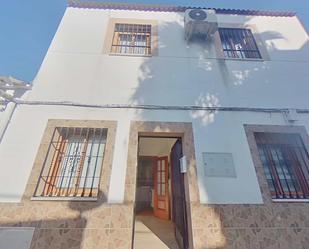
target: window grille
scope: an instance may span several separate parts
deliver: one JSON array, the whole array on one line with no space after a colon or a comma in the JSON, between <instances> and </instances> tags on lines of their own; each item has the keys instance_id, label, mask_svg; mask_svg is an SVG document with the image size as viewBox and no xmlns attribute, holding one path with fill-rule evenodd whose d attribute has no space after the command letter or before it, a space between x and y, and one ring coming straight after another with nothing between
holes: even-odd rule
<instances>
[{"instance_id":1,"label":"window grille","mask_svg":"<svg viewBox=\"0 0 309 249\"><path fill-rule=\"evenodd\" d=\"M123 54L151 55L151 25L135 24L126 24L116 23L115 25L111 51L112 53Z\"/></svg>"},{"instance_id":2,"label":"window grille","mask_svg":"<svg viewBox=\"0 0 309 249\"><path fill-rule=\"evenodd\" d=\"M96 197L98 194L99 183L106 141L107 129L91 128L58 127L54 130L52 138L49 144L48 150L38 184L35 192L35 196L46 197Z\"/></svg>"},{"instance_id":3,"label":"window grille","mask_svg":"<svg viewBox=\"0 0 309 249\"><path fill-rule=\"evenodd\" d=\"M247 29L224 28L219 28L219 32L225 57L228 58L238 58L242 59L246 58L261 59L261 55L251 30Z\"/></svg>"},{"instance_id":4,"label":"window grille","mask_svg":"<svg viewBox=\"0 0 309 249\"><path fill-rule=\"evenodd\" d=\"M276 199L309 199L309 158L308 153L302 142L301 137L297 134L263 133L256 133L255 136L257 142L260 158L262 162L267 181L273 198Z\"/></svg>"}]
</instances>

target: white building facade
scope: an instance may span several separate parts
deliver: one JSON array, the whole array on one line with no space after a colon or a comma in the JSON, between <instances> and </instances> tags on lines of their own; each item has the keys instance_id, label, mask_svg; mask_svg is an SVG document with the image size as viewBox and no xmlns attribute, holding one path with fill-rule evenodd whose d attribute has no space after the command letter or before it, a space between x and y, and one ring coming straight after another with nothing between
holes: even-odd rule
<instances>
[{"instance_id":1,"label":"white building facade","mask_svg":"<svg viewBox=\"0 0 309 249\"><path fill-rule=\"evenodd\" d=\"M96 3L83 3L79 1L69 1L69 5L33 84L32 90L16 101L17 105L0 145L0 178L1 225L4 234L13 232L25 248L132 248L134 244L134 210L136 199L136 179L139 137L180 138L182 145L182 154L187 168L182 174L183 199L186 211L184 215L186 226L176 237L180 248L277 248L305 248L309 243L309 156L309 103L307 94L309 90L309 55L308 34L295 14L287 12L242 11L216 9L218 28L213 36L186 39L184 17L190 8ZM79 157L67 172L61 160L76 154L69 152L68 146L76 148ZM84 171L87 160L95 156L91 148L96 148L99 162L88 166L94 180L87 182L88 176ZM4 235L0 243L18 243ZM96 137L104 137L103 142L97 142ZM176 214L170 211L171 221ZM65 195L61 188L68 188ZM72 182L66 180L73 175Z\"/></svg>"}]
</instances>

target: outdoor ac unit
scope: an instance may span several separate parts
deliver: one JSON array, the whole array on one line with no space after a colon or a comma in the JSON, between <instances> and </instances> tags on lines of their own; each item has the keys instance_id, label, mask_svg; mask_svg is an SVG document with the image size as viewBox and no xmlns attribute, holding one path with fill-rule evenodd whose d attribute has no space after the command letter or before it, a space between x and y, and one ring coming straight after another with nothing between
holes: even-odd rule
<instances>
[{"instance_id":1,"label":"outdoor ac unit","mask_svg":"<svg viewBox=\"0 0 309 249\"><path fill-rule=\"evenodd\" d=\"M189 40L195 37L204 37L206 38L212 35L217 31L218 27L217 19L215 10L211 9L187 9L185 12L185 32L186 40Z\"/></svg>"},{"instance_id":2,"label":"outdoor ac unit","mask_svg":"<svg viewBox=\"0 0 309 249\"><path fill-rule=\"evenodd\" d=\"M286 121L289 123L294 123L299 120L299 117L297 111L294 109L289 109L288 111L284 113Z\"/></svg>"}]
</instances>

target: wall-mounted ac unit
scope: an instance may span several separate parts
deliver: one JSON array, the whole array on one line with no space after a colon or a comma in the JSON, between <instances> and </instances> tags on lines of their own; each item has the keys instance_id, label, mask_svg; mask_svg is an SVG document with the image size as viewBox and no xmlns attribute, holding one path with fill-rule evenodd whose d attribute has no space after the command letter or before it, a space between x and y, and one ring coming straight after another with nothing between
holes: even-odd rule
<instances>
[{"instance_id":1,"label":"wall-mounted ac unit","mask_svg":"<svg viewBox=\"0 0 309 249\"><path fill-rule=\"evenodd\" d=\"M209 9L187 9L185 12L185 34L186 40L190 40L195 37L204 37L206 38L212 35L217 31L218 27L217 18L215 10Z\"/></svg>"},{"instance_id":2,"label":"wall-mounted ac unit","mask_svg":"<svg viewBox=\"0 0 309 249\"><path fill-rule=\"evenodd\" d=\"M298 111L297 113L296 109L289 109L288 111L284 113L284 115L286 122L292 124L299 120Z\"/></svg>"}]
</instances>

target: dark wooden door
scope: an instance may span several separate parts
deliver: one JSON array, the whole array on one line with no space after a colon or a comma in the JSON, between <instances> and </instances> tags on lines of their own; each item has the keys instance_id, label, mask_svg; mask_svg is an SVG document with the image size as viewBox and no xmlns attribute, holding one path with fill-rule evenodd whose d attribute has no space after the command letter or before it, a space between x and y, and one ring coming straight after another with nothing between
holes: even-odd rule
<instances>
[{"instance_id":1,"label":"dark wooden door","mask_svg":"<svg viewBox=\"0 0 309 249\"><path fill-rule=\"evenodd\" d=\"M169 213L169 209L168 178L168 157L166 156L164 157L157 157L155 161L154 168L154 215L159 218L168 220L170 216Z\"/></svg>"},{"instance_id":2,"label":"dark wooden door","mask_svg":"<svg viewBox=\"0 0 309 249\"><path fill-rule=\"evenodd\" d=\"M180 162L179 160L182 156L182 148L181 141L179 138L174 145L171 151L171 171L172 193L172 202L173 200L172 206L173 214L172 212L173 221L175 225L175 233L178 244L181 249L188 249L188 235L186 206L185 197L184 175L180 172Z\"/></svg>"}]
</instances>

